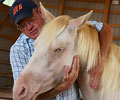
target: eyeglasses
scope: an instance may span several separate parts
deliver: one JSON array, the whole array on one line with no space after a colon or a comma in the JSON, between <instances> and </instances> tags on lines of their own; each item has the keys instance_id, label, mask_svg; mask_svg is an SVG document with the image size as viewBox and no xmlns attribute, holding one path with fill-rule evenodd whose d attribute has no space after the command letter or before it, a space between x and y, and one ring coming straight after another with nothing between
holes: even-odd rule
<instances>
[{"instance_id":1,"label":"eyeglasses","mask_svg":"<svg viewBox=\"0 0 120 100\"><path fill-rule=\"evenodd\" d=\"M18 23L17 25L17 29L22 31L26 29L27 29L27 25L32 25L36 22L37 16L35 16L33 17L25 23L20 25Z\"/></svg>"}]
</instances>

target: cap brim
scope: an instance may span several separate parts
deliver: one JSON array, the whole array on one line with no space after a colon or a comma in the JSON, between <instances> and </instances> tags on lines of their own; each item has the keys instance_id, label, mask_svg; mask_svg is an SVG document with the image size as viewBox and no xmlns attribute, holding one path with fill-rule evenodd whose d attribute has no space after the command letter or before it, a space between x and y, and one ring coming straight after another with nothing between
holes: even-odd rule
<instances>
[{"instance_id":1,"label":"cap brim","mask_svg":"<svg viewBox=\"0 0 120 100\"><path fill-rule=\"evenodd\" d=\"M28 17L32 15L31 14L27 14L23 13L18 16L17 17L15 21L15 24L18 24L19 21Z\"/></svg>"}]
</instances>

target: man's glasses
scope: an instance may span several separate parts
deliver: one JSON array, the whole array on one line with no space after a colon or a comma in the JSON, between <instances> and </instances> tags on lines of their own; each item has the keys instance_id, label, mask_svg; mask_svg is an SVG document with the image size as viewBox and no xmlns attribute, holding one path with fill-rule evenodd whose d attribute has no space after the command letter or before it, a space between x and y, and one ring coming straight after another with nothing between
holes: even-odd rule
<instances>
[{"instance_id":1,"label":"man's glasses","mask_svg":"<svg viewBox=\"0 0 120 100\"><path fill-rule=\"evenodd\" d=\"M26 29L27 29L27 25L33 25L35 23L36 19L37 16L35 16L33 17L25 23L20 25L18 23L17 25L17 29L22 31Z\"/></svg>"}]
</instances>

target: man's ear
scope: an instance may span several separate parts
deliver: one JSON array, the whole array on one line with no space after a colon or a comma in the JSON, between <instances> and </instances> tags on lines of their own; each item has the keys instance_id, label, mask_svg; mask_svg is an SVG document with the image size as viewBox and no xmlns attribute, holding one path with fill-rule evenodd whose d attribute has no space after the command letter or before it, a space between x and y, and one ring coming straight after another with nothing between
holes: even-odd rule
<instances>
[{"instance_id":1,"label":"man's ear","mask_svg":"<svg viewBox=\"0 0 120 100\"><path fill-rule=\"evenodd\" d=\"M40 6L38 9L40 9L44 20L45 20L45 23L47 23L54 19L56 17L51 13L43 6L41 2L39 2Z\"/></svg>"}]
</instances>

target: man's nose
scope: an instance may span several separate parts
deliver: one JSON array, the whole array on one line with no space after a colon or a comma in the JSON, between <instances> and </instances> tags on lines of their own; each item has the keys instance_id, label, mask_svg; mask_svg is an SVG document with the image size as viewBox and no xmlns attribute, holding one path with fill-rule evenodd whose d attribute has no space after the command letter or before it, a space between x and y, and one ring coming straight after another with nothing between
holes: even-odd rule
<instances>
[{"instance_id":1,"label":"man's nose","mask_svg":"<svg viewBox=\"0 0 120 100\"><path fill-rule=\"evenodd\" d=\"M28 30L32 29L33 28L33 24L29 23L27 23L26 26Z\"/></svg>"}]
</instances>

